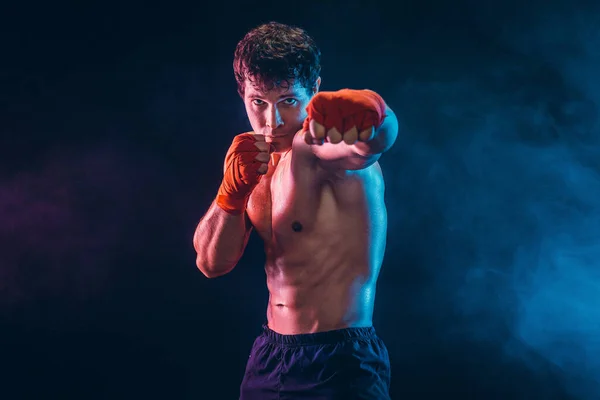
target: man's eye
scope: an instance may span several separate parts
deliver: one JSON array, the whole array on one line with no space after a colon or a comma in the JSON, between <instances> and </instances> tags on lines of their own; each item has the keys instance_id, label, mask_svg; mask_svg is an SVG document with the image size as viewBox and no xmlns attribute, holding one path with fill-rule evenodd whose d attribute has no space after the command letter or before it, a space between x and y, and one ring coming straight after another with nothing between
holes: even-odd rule
<instances>
[{"instance_id":1,"label":"man's eye","mask_svg":"<svg viewBox=\"0 0 600 400\"><path fill-rule=\"evenodd\" d=\"M288 98L284 100L285 104L289 105L293 105L296 104L297 100L293 98Z\"/></svg>"},{"instance_id":2,"label":"man's eye","mask_svg":"<svg viewBox=\"0 0 600 400\"><path fill-rule=\"evenodd\" d=\"M265 104L264 101L263 101L259 99L255 99L251 101L253 102L253 104L257 105L261 105Z\"/></svg>"}]
</instances>

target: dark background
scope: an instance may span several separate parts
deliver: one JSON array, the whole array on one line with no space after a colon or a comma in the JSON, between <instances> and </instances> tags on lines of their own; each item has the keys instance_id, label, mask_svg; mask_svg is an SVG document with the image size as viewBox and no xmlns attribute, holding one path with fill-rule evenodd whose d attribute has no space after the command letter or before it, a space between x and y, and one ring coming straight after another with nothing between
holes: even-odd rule
<instances>
[{"instance_id":1,"label":"dark background","mask_svg":"<svg viewBox=\"0 0 600 400\"><path fill-rule=\"evenodd\" d=\"M379 92L399 115L402 131L393 149L380 160L387 183L389 229L387 253L379 283L374 324L392 353L393 399L421 399L454 395L462 399L600 399L600 164L598 107L600 103L600 8L591 1L408 1L387 5L368 1L332 2L219 2L204 5L172 1L160 4L126 2L18 3L0 10L0 398L5 399L235 399L251 345L263 322L267 295L264 279L262 245L254 235L242 261L231 274L211 281L196 270L192 234L220 184L223 157L234 135L249 128L231 70L234 46L247 30L270 19L303 26L315 37L323 52L322 90L370 88Z\"/></svg>"}]
</instances>

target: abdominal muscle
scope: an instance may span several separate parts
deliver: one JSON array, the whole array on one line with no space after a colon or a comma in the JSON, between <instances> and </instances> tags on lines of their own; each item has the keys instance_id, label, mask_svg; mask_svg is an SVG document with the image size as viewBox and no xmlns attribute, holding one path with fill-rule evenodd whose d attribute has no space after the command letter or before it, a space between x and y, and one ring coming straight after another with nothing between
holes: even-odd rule
<instances>
[{"instance_id":1,"label":"abdominal muscle","mask_svg":"<svg viewBox=\"0 0 600 400\"><path fill-rule=\"evenodd\" d=\"M362 283L359 279L352 280L324 281L319 282L312 279L306 279L301 282L287 283L285 278L268 276L267 282L270 294L267 309L268 328L282 334L296 334L320 332L351 327L362 327L371 325L374 292L374 285ZM341 271L343 268L336 268Z\"/></svg>"},{"instance_id":2,"label":"abdominal muscle","mask_svg":"<svg viewBox=\"0 0 600 400\"><path fill-rule=\"evenodd\" d=\"M372 266L369 248L370 239L367 235L367 219L360 216L368 210L345 210L336 203L332 191L324 188L319 195L319 207L314 213L293 213L303 225L302 232L293 232L288 212L273 213L273 233L271 241L266 242L266 265L267 285L270 294L267 309L268 326L280 334L292 334L311 333L351 327L371 326L376 276L373 272L379 268Z\"/></svg>"}]
</instances>

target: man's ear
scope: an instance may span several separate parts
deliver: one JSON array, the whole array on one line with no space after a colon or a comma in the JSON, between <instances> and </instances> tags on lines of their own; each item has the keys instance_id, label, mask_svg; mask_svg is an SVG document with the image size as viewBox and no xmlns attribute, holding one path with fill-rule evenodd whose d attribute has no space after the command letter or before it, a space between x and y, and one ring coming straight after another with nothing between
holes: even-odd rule
<instances>
[{"instance_id":1,"label":"man's ear","mask_svg":"<svg viewBox=\"0 0 600 400\"><path fill-rule=\"evenodd\" d=\"M316 93L318 93L321 82L321 77L319 76L316 81L315 84L312 89L312 93L313 97Z\"/></svg>"}]
</instances>

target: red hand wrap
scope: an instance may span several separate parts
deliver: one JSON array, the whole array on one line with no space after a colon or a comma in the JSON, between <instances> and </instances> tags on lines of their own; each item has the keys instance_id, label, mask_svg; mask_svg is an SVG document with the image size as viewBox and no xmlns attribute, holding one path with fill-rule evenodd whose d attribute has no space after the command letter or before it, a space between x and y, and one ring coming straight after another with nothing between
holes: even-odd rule
<instances>
[{"instance_id":1,"label":"red hand wrap","mask_svg":"<svg viewBox=\"0 0 600 400\"><path fill-rule=\"evenodd\" d=\"M380 127L385 117L386 104L380 95L370 90L361 90L343 89L335 92L320 92L315 95L307 107L308 117L304 122L303 129L308 130L309 119L313 119L328 130L334 127L341 133L345 133L355 125L359 133L373 126L376 129Z\"/></svg>"},{"instance_id":2,"label":"red hand wrap","mask_svg":"<svg viewBox=\"0 0 600 400\"><path fill-rule=\"evenodd\" d=\"M256 139L249 132L235 137L225 157L225 166L224 177L216 198L216 204L221 208L230 214L239 215L245 210L248 200L252 191L259 181L261 175L257 172L262 163L255 159L260 150L255 146Z\"/></svg>"}]
</instances>

